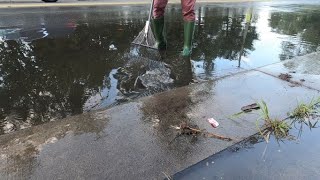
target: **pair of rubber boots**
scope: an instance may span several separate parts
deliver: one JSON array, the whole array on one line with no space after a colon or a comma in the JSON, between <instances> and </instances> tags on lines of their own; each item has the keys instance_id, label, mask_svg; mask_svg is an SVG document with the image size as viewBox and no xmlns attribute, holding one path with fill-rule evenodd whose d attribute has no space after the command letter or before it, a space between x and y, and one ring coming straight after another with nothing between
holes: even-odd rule
<instances>
[{"instance_id":1,"label":"pair of rubber boots","mask_svg":"<svg viewBox=\"0 0 320 180\"><path fill-rule=\"evenodd\" d=\"M192 42L194 31L195 22L193 21L184 21L184 44L182 54L182 56L187 57L191 55L192 47ZM156 41L156 47L160 50L165 50L166 48L166 41L164 37L164 31L163 33L164 25L164 17L160 18L154 19L152 21L153 30Z\"/></svg>"}]
</instances>

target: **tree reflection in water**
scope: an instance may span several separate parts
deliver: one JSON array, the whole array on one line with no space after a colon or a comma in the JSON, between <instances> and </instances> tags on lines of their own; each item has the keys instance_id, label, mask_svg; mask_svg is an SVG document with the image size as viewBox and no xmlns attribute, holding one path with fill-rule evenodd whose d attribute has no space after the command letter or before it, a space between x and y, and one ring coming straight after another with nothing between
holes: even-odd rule
<instances>
[{"instance_id":1,"label":"tree reflection in water","mask_svg":"<svg viewBox=\"0 0 320 180\"><path fill-rule=\"evenodd\" d=\"M130 43L142 28L144 24L144 18L147 12L138 10L125 14L125 11L111 11L87 12L86 17L80 17L75 24L73 32L67 35L51 37L49 28L46 30L50 36L31 41L27 43L23 38L0 41L0 99L0 116L1 125L13 130L68 116L81 113L92 108L102 108L129 98L133 98L132 94L137 93L147 95L174 87L183 86L192 82L193 73L189 62L179 60L178 51L182 46L183 32L181 13L174 5L167 10L166 27L169 50L166 57L141 57L139 50L132 48ZM258 39L255 23L259 18L254 9L246 7L219 7L201 6L197 11L197 19L193 53L192 57L193 61L203 61L203 71L212 71L215 61L220 58L232 61L239 61L243 57L248 56L254 49L254 40ZM319 43L319 21L314 21L319 14L281 13L271 13L270 26L277 32L290 35L300 33L303 41L315 45L307 47L315 48ZM284 54L290 57L291 46L284 46ZM140 75L142 82L143 88L137 86L136 81ZM44 20L49 23L51 16L45 15ZM155 69L155 65L161 67L159 71ZM152 83L152 81L160 81L163 83ZM112 44L117 48L109 48ZM118 17L113 19L105 17ZM162 74L152 74L158 72ZM155 85L160 87L150 87ZM139 66L141 62L143 67Z\"/></svg>"}]
</instances>

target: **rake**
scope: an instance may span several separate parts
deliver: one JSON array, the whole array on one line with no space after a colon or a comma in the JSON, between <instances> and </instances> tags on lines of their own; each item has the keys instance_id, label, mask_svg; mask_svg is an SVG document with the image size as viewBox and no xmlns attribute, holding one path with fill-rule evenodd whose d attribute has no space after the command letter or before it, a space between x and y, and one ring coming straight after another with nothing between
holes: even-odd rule
<instances>
[{"instance_id":1,"label":"rake","mask_svg":"<svg viewBox=\"0 0 320 180\"><path fill-rule=\"evenodd\" d=\"M143 29L134 40L132 43L137 45L147 47L147 48L158 49L156 46L156 41L150 25L153 9L154 4L154 0L152 0L151 3L148 20L147 20L144 28Z\"/></svg>"}]
</instances>

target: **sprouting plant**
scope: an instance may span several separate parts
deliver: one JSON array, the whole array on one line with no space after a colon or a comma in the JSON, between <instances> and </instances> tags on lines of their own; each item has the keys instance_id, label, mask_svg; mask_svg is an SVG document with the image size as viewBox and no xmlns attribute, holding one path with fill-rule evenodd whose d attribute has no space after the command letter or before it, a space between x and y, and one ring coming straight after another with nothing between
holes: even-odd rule
<instances>
[{"instance_id":1,"label":"sprouting plant","mask_svg":"<svg viewBox=\"0 0 320 180\"><path fill-rule=\"evenodd\" d=\"M294 119L301 121L303 121L310 116L312 115L310 114L316 113L318 110L314 107L316 107L316 105L320 104L320 97L317 99L316 100L312 99L310 103L306 104L307 103L298 103L298 105L294 110L290 116L291 117Z\"/></svg>"},{"instance_id":2,"label":"sprouting plant","mask_svg":"<svg viewBox=\"0 0 320 180\"><path fill-rule=\"evenodd\" d=\"M273 133L277 139L283 138L288 136L289 132L289 131L291 127L286 121L282 120L274 119L270 118L269 110L267 104L266 105L265 101L260 101L262 102L258 103L259 106L261 111L261 115L259 119L257 120L257 127L260 133L264 138L266 141L267 143L269 140L270 134ZM259 120L262 119L264 120L264 124L266 128L266 129L262 131L259 126L258 123L258 121Z\"/></svg>"},{"instance_id":3,"label":"sprouting plant","mask_svg":"<svg viewBox=\"0 0 320 180\"><path fill-rule=\"evenodd\" d=\"M301 136L303 128L303 124L305 124L310 129L317 128L316 124L317 126L318 121L316 121L313 123L310 119L310 117L319 113L319 108L316 106L320 104L320 96L319 98L314 100L313 98L310 102L311 103L298 103L298 105L290 115L289 113L290 118L292 118L293 119L292 124L299 130L298 136ZM296 126L296 124L300 125L300 127L298 128Z\"/></svg>"},{"instance_id":4,"label":"sprouting plant","mask_svg":"<svg viewBox=\"0 0 320 180\"><path fill-rule=\"evenodd\" d=\"M261 110L261 117L259 117L265 120L265 121L269 121L270 119L269 111L267 106L265 102L266 101L262 101L259 103L258 104Z\"/></svg>"},{"instance_id":5,"label":"sprouting plant","mask_svg":"<svg viewBox=\"0 0 320 180\"><path fill-rule=\"evenodd\" d=\"M270 121L271 129L273 130L274 134L276 137L280 138L288 136L289 129L291 129L290 125L285 121L283 121L275 119L275 120Z\"/></svg>"},{"instance_id":6,"label":"sprouting plant","mask_svg":"<svg viewBox=\"0 0 320 180\"><path fill-rule=\"evenodd\" d=\"M278 141L289 136L289 130L291 129L292 125L296 126L297 121L300 125L300 127L298 136L300 136L303 128L303 124L307 125L310 129L317 128L318 121L312 123L309 119L310 116L319 116L320 112L319 110L320 104L320 97L312 100L310 103L299 103L292 113L289 113L289 117L282 120L270 118L270 113L267 104L263 100L259 103L257 103L259 107L261 112L259 117L256 122L256 126L259 131L260 135L263 136L267 143L269 142L270 135L272 132ZM246 112L241 112L230 116L233 117L239 117ZM259 126L259 120L264 120L264 127ZM288 125L287 119L293 119L292 123Z\"/></svg>"}]
</instances>

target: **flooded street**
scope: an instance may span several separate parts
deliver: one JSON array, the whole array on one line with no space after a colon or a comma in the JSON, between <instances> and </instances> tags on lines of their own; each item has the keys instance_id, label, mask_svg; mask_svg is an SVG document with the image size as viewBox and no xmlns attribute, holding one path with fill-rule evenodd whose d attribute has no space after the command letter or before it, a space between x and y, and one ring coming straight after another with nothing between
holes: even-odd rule
<instances>
[{"instance_id":1,"label":"flooded street","mask_svg":"<svg viewBox=\"0 0 320 180\"><path fill-rule=\"evenodd\" d=\"M316 51L320 42L320 7L319 3L300 5L281 3L277 4L267 3L248 3L246 4L199 4L196 12L197 16L194 39L194 48L191 61L179 58L179 52L182 46L183 30L180 6L172 5L167 8L166 21L166 28L168 44L168 49L166 53L160 55L157 51L136 47L130 44L134 38L143 28L148 12L147 6L105 7L50 8L28 9L0 9L0 134L6 133L88 111L109 107L141 97L166 90L216 78L281 61Z\"/></svg>"}]
</instances>

